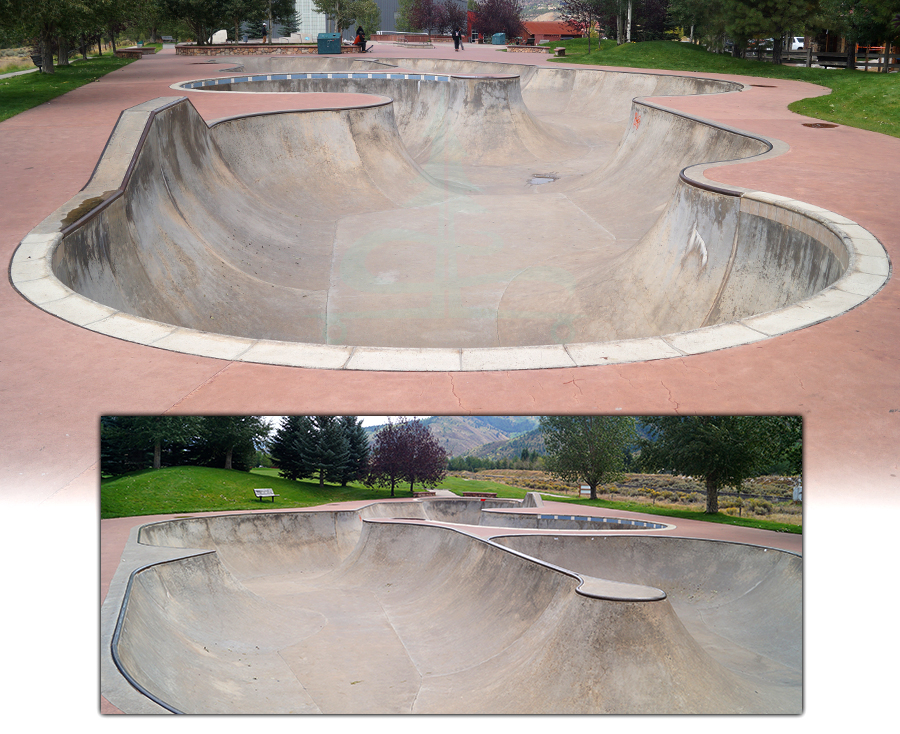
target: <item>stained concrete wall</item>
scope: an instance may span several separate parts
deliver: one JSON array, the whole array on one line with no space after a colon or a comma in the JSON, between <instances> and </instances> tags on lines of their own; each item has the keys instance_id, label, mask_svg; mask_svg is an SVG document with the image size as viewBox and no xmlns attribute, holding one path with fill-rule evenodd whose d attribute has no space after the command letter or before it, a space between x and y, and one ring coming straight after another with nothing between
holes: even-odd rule
<instances>
[{"instance_id":1,"label":"stained concrete wall","mask_svg":"<svg viewBox=\"0 0 900 734\"><path fill-rule=\"evenodd\" d=\"M522 78L509 78L507 65L496 65L507 77L436 82L377 80L317 80L309 86L371 88L397 98L378 97L366 108L253 116L225 121L209 129L186 101L156 111L137 152L122 196L112 196L103 211L67 233L53 257L53 273L74 291L123 312L194 329L253 339L383 346L465 347L587 343L664 335L767 312L816 293L840 277L850 259L841 239L823 227L802 229L801 219L742 208L741 198L699 188L678 177L682 169L698 162L738 160L767 151L767 142L630 100L635 93L693 93L731 87L705 80L521 67ZM479 257L497 248L498 280L475 299L466 285L447 297L470 305L448 314L443 299L419 322L410 317L431 302L424 283L409 291L358 280L369 275L368 249L359 250L358 232L372 230L377 245L384 237L417 240L437 226L464 233L469 215L490 246L475 248ZM539 120L526 104L531 97L561 115L616 127L620 136L617 147L579 143L576 127L562 133L551 112ZM545 196L522 198L519 177L542 161L564 161L569 170ZM559 240L547 252L535 253L519 244L536 238L527 212L542 207ZM417 60L416 67L440 71L468 67L440 60ZM405 259L402 267L412 273L431 264ZM577 223L588 232L588 246L567 223ZM316 58L310 68L326 68L333 60ZM392 325L381 318L395 313L407 314ZM464 253L457 241L441 244Z\"/></svg>"},{"instance_id":2,"label":"stained concrete wall","mask_svg":"<svg viewBox=\"0 0 900 734\"><path fill-rule=\"evenodd\" d=\"M425 524L364 523L357 547L339 564L319 573L283 574L280 569L238 582L224 563L225 550L148 567L135 575L117 647L124 666L139 683L179 710L200 712L457 713L798 712L799 686L762 675L746 675L714 657L690 634L668 599L644 602L602 600L578 594L579 579L572 573L447 528ZM229 519L215 519L219 537L258 537L264 557L270 531L274 540L283 533L264 514L232 519L239 534L224 529ZM657 555L630 551L635 538L626 538L617 550L637 578ZM170 526L170 539L183 534L193 543L207 532L201 523L186 521ZM694 555L675 554L681 562L693 566ZM698 572L682 568L689 583ZM255 531L246 525L249 517L260 524ZM717 568L727 570L736 565L726 560Z\"/></svg>"}]
</instances>

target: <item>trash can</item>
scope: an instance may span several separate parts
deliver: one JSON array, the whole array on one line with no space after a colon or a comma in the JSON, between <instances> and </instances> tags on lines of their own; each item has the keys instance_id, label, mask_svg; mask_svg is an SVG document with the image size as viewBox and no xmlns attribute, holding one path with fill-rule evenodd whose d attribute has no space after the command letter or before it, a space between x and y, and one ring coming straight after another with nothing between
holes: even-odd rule
<instances>
[{"instance_id":1,"label":"trash can","mask_svg":"<svg viewBox=\"0 0 900 734\"><path fill-rule=\"evenodd\" d=\"M506 33L495 33L492 37L492 45L506 45Z\"/></svg>"},{"instance_id":2,"label":"trash can","mask_svg":"<svg viewBox=\"0 0 900 734\"><path fill-rule=\"evenodd\" d=\"M318 54L341 54L341 36L337 33L319 33L317 37Z\"/></svg>"}]
</instances>

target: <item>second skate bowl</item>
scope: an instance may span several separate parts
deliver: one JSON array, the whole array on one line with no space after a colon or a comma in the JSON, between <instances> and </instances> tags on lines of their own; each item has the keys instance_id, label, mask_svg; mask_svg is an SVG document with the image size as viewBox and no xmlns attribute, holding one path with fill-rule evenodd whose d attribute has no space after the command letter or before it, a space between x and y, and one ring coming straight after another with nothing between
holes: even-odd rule
<instances>
[{"instance_id":1,"label":"second skate bowl","mask_svg":"<svg viewBox=\"0 0 900 734\"><path fill-rule=\"evenodd\" d=\"M614 531L605 534L502 535L489 540L467 533L465 524L444 525L423 519L389 519L390 515L422 514L476 520L478 502L423 510L425 502L376 504L358 511L314 511L186 518L142 527L139 537L142 547L182 548L171 561L140 566L131 576L112 645L119 669L145 694L173 712L210 713L799 713L801 709L801 558L791 553L746 545Z\"/></svg>"},{"instance_id":2,"label":"second skate bowl","mask_svg":"<svg viewBox=\"0 0 900 734\"><path fill-rule=\"evenodd\" d=\"M242 61L285 72L201 79L181 87L199 93L346 94L354 103L334 108L245 116L207 125L185 98L161 98L124 112L89 186L24 240L13 264L13 282L34 303L88 328L163 348L242 360L334 368L470 370L565 366L668 357L763 339L837 315L871 297L890 273L885 251L871 235L839 215L773 195L711 186L702 175L703 165L771 154L771 141L680 115L635 96L741 92L737 84L684 77L413 60L380 63L314 58Z\"/></svg>"}]
</instances>

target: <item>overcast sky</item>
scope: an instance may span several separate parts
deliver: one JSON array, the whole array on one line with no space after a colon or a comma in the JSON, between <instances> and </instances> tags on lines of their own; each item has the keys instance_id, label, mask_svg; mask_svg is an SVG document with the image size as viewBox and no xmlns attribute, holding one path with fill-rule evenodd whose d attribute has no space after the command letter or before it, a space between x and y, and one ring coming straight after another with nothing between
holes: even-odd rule
<instances>
[{"instance_id":1,"label":"overcast sky","mask_svg":"<svg viewBox=\"0 0 900 734\"><path fill-rule=\"evenodd\" d=\"M358 416L362 421L362 425L365 427L382 425L388 422L388 416ZM272 427L277 429L280 425L282 416L263 416L263 419L267 421ZM407 418L412 419L418 418L425 419L431 416L406 416ZM395 420L404 416L390 416L390 418Z\"/></svg>"}]
</instances>

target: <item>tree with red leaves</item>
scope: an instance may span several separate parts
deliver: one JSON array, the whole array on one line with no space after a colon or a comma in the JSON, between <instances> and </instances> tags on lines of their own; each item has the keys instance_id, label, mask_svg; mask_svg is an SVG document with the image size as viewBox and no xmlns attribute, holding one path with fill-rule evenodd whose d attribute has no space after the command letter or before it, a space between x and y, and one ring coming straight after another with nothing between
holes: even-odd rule
<instances>
[{"instance_id":1,"label":"tree with red leaves","mask_svg":"<svg viewBox=\"0 0 900 734\"><path fill-rule=\"evenodd\" d=\"M418 420L406 422L404 428L405 439L408 447L407 453L408 461L403 473L403 478L410 483L410 490L412 493L416 481L426 487L434 487L443 479L446 473L447 461L446 451L442 448L428 427Z\"/></svg>"},{"instance_id":2,"label":"tree with red leaves","mask_svg":"<svg viewBox=\"0 0 900 734\"><path fill-rule=\"evenodd\" d=\"M495 33L505 33L508 40L525 36L525 26L522 18L523 8L520 0L483 0L477 3L474 12L476 29L487 39Z\"/></svg>"},{"instance_id":3,"label":"tree with red leaves","mask_svg":"<svg viewBox=\"0 0 900 734\"><path fill-rule=\"evenodd\" d=\"M434 486L442 480L445 475L447 462L446 452L439 444L427 426L416 420L401 419L398 423L389 422L375 434L366 483L370 486L390 486L391 496L395 496L395 487L398 481L410 482L410 493L417 482L425 486Z\"/></svg>"},{"instance_id":4,"label":"tree with red leaves","mask_svg":"<svg viewBox=\"0 0 900 734\"><path fill-rule=\"evenodd\" d=\"M415 28L431 31L440 34L448 32L455 27L465 28L466 22L466 12L463 6L455 0L415 0L408 12L408 18L411 25Z\"/></svg>"}]
</instances>

